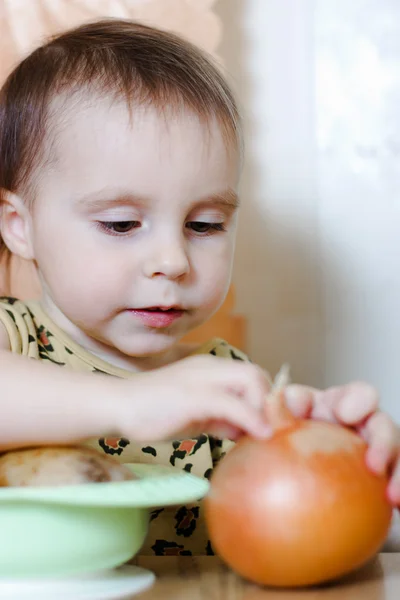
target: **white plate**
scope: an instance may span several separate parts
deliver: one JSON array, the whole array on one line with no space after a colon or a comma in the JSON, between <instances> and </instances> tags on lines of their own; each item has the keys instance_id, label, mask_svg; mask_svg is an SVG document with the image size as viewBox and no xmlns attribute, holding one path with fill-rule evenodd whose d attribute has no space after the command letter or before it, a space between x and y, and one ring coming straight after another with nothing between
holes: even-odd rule
<instances>
[{"instance_id":1,"label":"white plate","mask_svg":"<svg viewBox=\"0 0 400 600\"><path fill-rule=\"evenodd\" d=\"M0 579L0 600L30 600L34 599L47 600L120 600L127 599L151 587L155 580L155 576L152 572L136 566L126 565L118 569L100 572L79 577L60 579L38 580L19 580L19 581Z\"/></svg>"}]
</instances>

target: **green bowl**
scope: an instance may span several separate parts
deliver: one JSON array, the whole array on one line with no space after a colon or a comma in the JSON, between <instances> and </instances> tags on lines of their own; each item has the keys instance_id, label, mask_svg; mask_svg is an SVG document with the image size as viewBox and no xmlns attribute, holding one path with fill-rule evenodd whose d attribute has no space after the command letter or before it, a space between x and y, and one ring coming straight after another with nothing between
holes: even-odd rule
<instances>
[{"instance_id":1,"label":"green bowl","mask_svg":"<svg viewBox=\"0 0 400 600\"><path fill-rule=\"evenodd\" d=\"M99 483L71 486L46 488L40 487L0 488L0 526L1 538L0 561L0 578L34 578L72 576L116 567L128 561L139 551L145 540L148 530L150 508L195 502L205 496L209 488L208 481L179 470L167 467L140 464L126 465L138 476L137 480L112 483Z\"/></svg>"}]
</instances>

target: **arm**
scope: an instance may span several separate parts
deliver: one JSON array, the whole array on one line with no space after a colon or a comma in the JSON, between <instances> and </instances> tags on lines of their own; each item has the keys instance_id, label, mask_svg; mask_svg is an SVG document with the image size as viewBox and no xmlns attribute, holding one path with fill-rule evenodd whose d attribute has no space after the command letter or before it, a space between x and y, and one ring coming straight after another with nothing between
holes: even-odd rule
<instances>
[{"instance_id":1,"label":"arm","mask_svg":"<svg viewBox=\"0 0 400 600\"><path fill-rule=\"evenodd\" d=\"M8 337L0 325L0 450L37 445L72 443L96 437L125 437L135 442L168 440L197 435L206 431L221 438L226 434L235 438L246 432L258 437L269 435L270 430L265 421L262 408L268 382L260 369L250 365L233 366L232 361L210 356L193 357L148 373L140 373L128 380L88 373L79 373L8 352Z\"/></svg>"},{"instance_id":2,"label":"arm","mask_svg":"<svg viewBox=\"0 0 400 600\"><path fill-rule=\"evenodd\" d=\"M90 374L76 373L50 365L46 365L25 357L13 354L0 348L0 450L42 444L73 443L97 436L120 435L117 419L118 413L115 401L121 383L105 376L94 377Z\"/></svg>"}]
</instances>

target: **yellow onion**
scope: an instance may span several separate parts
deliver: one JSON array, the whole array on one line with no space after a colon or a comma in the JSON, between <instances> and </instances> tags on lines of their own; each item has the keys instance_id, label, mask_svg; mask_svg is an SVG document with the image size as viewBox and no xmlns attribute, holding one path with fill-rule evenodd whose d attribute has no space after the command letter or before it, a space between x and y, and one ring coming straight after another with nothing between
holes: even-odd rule
<instances>
[{"instance_id":1,"label":"yellow onion","mask_svg":"<svg viewBox=\"0 0 400 600\"><path fill-rule=\"evenodd\" d=\"M259 584L278 587L297 587L318 584L336 579L363 565L379 550L387 535L391 521L392 509L386 495L387 477L374 475L366 466L366 444L356 432L332 423L295 419L285 405L282 390L270 394L266 402L266 408L274 433L270 439L258 440L247 437L242 438L220 463L212 476L210 493L205 500L205 514L210 537L214 550L232 569L245 578Z\"/></svg>"}]
</instances>

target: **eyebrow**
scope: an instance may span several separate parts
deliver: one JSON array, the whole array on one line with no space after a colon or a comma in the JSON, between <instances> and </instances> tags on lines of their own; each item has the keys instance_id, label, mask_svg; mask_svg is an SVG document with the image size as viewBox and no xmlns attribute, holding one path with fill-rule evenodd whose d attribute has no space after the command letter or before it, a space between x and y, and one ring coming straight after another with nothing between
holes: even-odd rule
<instances>
[{"instance_id":1,"label":"eyebrow","mask_svg":"<svg viewBox=\"0 0 400 600\"><path fill-rule=\"evenodd\" d=\"M213 194L209 196L203 200L199 200L196 204L203 205L218 205L224 207L230 208L234 210L240 207L240 202L238 194L230 188L225 191L221 193Z\"/></svg>"},{"instance_id":2,"label":"eyebrow","mask_svg":"<svg viewBox=\"0 0 400 600\"><path fill-rule=\"evenodd\" d=\"M119 206L143 206L151 202L149 197L129 193L101 190L100 192L92 193L81 197L76 200L76 204L88 210L96 211ZM212 205L219 206L235 210L239 207L240 203L238 195L235 191L230 188L222 192L211 195L193 202L196 206L208 206Z\"/></svg>"}]
</instances>

